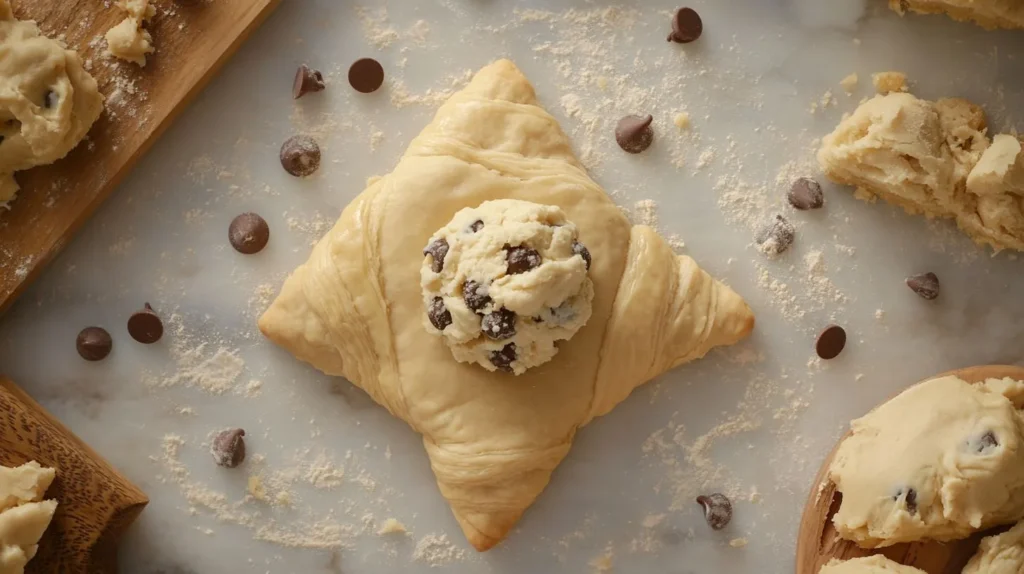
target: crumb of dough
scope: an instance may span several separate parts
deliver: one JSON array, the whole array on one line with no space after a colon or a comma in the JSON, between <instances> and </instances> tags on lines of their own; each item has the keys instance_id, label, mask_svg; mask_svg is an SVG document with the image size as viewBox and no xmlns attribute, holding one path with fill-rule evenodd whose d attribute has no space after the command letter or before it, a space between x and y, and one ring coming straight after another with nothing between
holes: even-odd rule
<instances>
[{"instance_id":1,"label":"crumb of dough","mask_svg":"<svg viewBox=\"0 0 1024 574\"><path fill-rule=\"evenodd\" d=\"M886 94L892 92L906 92L908 88L906 82L906 76L903 72L890 71L872 74L872 78L873 84L877 92L881 94Z\"/></svg>"},{"instance_id":2,"label":"crumb of dough","mask_svg":"<svg viewBox=\"0 0 1024 574\"><path fill-rule=\"evenodd\" d=\"M398 534L407 534L407 529L403 524L394 518L387 518L377 532L378 535Z\"/></svg>"},{"instance_id":3,"label":"crumb of dough","mask_svg":"<svg viewBox=\"0 0 1024 574\"><path fill-rule=\"evenodd\" d=\"M596 557L589 562L593 573L602 573L611 572L613 568L614 552L612 548L608 546L602 554Z\"/></svg>"},{"instance_id":4,"label":"crumb of dough","mask_svg":"<svg viewBox=\"0 0 1024 574\"><path fill-rule=\"evenodd\" d=\"M689 113L685 112L678 112L674 117L674 123L680 130L684 130L690 127L690 117Z\"/></svg>"},{"instance_id":5,"label":"crumb of dough","mask_svg":"<svg viewBox=\"0 0 1024 574\"><path fill-rule=\"evenodd\" d=\"M740 548L744 547L748 544L748 540L744 537L737 537L739 538L734 538L729 541L729 546L736 548Z\"/></svg>"},{"instance_id":6,"label":"crumb of dough","mask_svg":"<svg viewBox=\"0 0 1024 574\"><path fill-rule=\"evenodd\" d=\"M848 94L853 92L857 86L859 79L857 73L851 73L842 79L839 83L844 90Z\"/></svg>"},{"instance_id":7,"label":"crumb of dough","mask_svg":"<svg viewBox=\"0 0 1024 574\"><path fill-rule=\"evenodd\" d=\"M251 495L256 499L260 501L268 501L267 492L259 475L253 475L248 478L247 489L250 495Z\"/></svg>"},{"instance_id":8,"label":"crumb of dough","mask_svg":"<svg viewBox=\"0 0 1024 574\"><path fill-rule=\"evenodd\" d=\"M107 53L120 59L132 62L143 68L146 64L146 56L155 51L150 33L142 27L155 13L155 9L148 0L118 0L118 6L126 13L126 17L119 23L108 30L105 36L107 43Z\"/></svg>"}]
</instances>

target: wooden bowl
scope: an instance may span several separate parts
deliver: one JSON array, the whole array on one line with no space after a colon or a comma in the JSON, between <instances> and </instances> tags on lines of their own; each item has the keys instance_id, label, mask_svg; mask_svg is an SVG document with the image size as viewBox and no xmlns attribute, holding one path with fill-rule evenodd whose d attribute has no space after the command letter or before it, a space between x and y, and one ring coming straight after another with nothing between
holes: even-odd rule
<instances>
[{"instance_id":1,"label":"wooden bowl","mask_svg":"<svg viewBox=\"0 0 1024 574\"><path fill-rule=\"evenodd\" d=\"M995 529L976 534L967 539L947 542L926 541L898 544L880 549L862 549L854 542L841 539L835 529L832 520L833 515L838 511L842 496L827 475L838 447L838 443L824 461L816 477L802 515L797 541L796 574L818 574L820 568L833 558L843 560L875 554L882 554L898 563L918 568L930 574L958 574L977 549L981 538L1007 528ZM954 375L972 384L978 383L990 378L1000 378L1009 377L1024 381L1024 367L999 365L984 365L951 371L931 377L927 380L949 375ZM839 442L850 436L848 431Z\"/></svg>"}]
</instances>

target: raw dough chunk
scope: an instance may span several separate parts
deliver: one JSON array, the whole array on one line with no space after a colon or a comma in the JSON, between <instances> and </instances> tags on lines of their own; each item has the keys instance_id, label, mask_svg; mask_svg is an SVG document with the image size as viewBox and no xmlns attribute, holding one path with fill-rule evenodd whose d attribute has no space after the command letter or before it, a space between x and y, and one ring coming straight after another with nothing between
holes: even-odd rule
<instances>
[{"instance_id":1,"label":"raw dough chunk","mask_svg":"<svg viewBox=\"0 0 1024 574\"><path fill-rule=\"evenodd\" d=\"M568 340L590 319L594 289L588 273L590 254L578 240L577 228L558 207L515 200L496 200L459 211L449 224L430 238L420 273L425 307L424 322L429 331L442 335L457 360L480 365L491 371L502 370L520 374L553 358L557 352L556 341Z\"/></svg>"},{"instance_id":2,"label":"raw dough chunk","mask_svg":"<svg viewBox=\"0 0 1024 574\"><path fill-rule=\"evenodd\" d=\"M483 551L499 543L545 487L555 467L566 456L577 429L609 411L639 385L673 367L698 358L715 346L736 343L754 327L751 311L735 292L711 278L689 257L678 256L650 226L633 226L579 163L557 121L539 106L532 86L510 61L491 63L440 108L432 122L414 139L392 173L375 180L345 209L335 227L316 245L308 261L295 270L258 324L266 336L328 374L344 376L421 434L440 489L472 545ZM455 361L443 340L423 328L424 303L419 278L423 246L462 209L498 199L514 199L560 207L593 257L589 274L594 289L591 318L550 362L516 377Z\"/></svg>"},{"instance_id":3,"label":"raw dough chunk","mask_svg":"<svg viewBox=\"0 0 1024 574\"><path fill-rule=\"evenodd\" d=\"M903 93L892 93L868 100L823 140L817 158L828 177L837 182L857 186L857 196L868 199L878 196L913 213L922 213L929 217L950 218L976 242L991 245L996 251L1006 248L1024 250L1024 210L1019 163L1019 142L997 136L998 147L988 153L990 143L985 133L985 117L980 108L962 99L947 99L931 102Z\"/></svg>"},{"instance_id":4,"label":"raw dough chunk","mask_svg":"<svg viewBox=\"0 0 1024 574\"><path fill-rule=\"evenodd\" d=\"M1020 411L1024 383L1008 379L987 381L973 386L952 375L917 384L850 425L852 434L841 443L828 473L842 495L842 503L833 520L839 534L863 547L878 547L923 539L954 540L991 526L1014 522L1024 517L1024 419Z\"/></svg>"},{"instance_id":5,"label":"raw dough chunk","mask_svg":"<svg viewBox=\"0 0 1024 574\"><path fill-rule=\"evenodd\" d=\"M965 567L961 574L1019 574L1024 571L1024 523L1019 523L1006 532L998 535L985 537L981 541L978 550Z\"/></svg>"},{"instance_id":6,"label":"raw dough chunk","mask_svg":"<svg viewBox=\"0 0 1024 574\"><path fill-rule=\"evenodd\" d=\"M889 4L892 9L902 15L908 9L918 13L927 14L935 14L944 13L959 21L972 21L987 29L1002 28L1024 28L1024 3L1019 0L889 0Z\"/></svg>"},{"instance_id":7,"label":"raw dough chunk","mask_svg":"<svg viewBox=\"0 0 1024 574\"><path fill-rule=\"evenodd\" d=\"M146 56L155 51L150 33L142 27L155 13L155 8L149 4L149 0L118 0L118 6L128 13L127 17L108 31L105 36L110 54L118 58L135 63L142 67L146 65Z\"/></svg>"},{"instance_id":8,"label":"raw dough chunk","mask_svg":"<svg viewBox=\"0 0 1024 574\"><path fill-rule=\"evenodd\" d=\"M80 142L102 111L103 101L94 79L84 70L81 57L58 42L43 36L34 22L15 20L8 0L0 0L0 84L0 207L13 199L19 188L13 176L14 172L52 163L62 158Z\"/></svg>"},{"instance_id":9,"label":"raw dough chunk","mask_svg":"<svg viewBox=\"0 0 1024 574\"><path fill-rule=\"evenodd\" d=\"M855 558L846 561L832 560L820 570L818 574L926 574L922 570L909 566L899 564L881 555Z\"/></svg>"},{"instance_id":10,"label":"raw dough chunk","mask_svg":"<svg viewBox=\"0 0 1024 574\"><path fill-rule=\"evenodd\" d=\"M889 71L872 74L872 82L877 92L881 94L886 94L892 92L907 92L906 76L903 72Z\"/></svg>"},{"instance_id":11,"label":"raw dough chunk","mask_svg":"<svg viewBox=\"0 0 1024 574\"><path fill-rule=\"evenodd\" d=\"M57 507L57 501L41 499L55 476L53 469L43 468L35 460L16 468L0 467L0 574L23 574L26 563L36 555L39 541L50 522Z\"/></svg>"}]
</instances>

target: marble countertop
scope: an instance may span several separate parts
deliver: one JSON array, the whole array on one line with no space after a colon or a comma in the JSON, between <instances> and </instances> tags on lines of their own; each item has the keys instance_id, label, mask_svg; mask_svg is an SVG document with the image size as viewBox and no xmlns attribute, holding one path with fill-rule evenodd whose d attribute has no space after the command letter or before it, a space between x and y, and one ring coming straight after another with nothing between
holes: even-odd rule
<instances>
[{"instance_id":1,"label":"marble countertop","mask_svg":"<svg viewBox=\"0 0 1024 574\"><path fill-rule=\"evenodd\" d=\"M120 548L123 571L135 573L264 572L717 572L792 571L798 516L817 468L849 420L916 380L950 368L987 363L1024 363L1024 298L1020 297L1021 262L1010 253L994 256L974 246L947 223L924 221L881 203L857 202L848 190L826 184L826 208L810 214L787 211L783 194L793 177L818 174L812 157L818 139L872 92L872 72L903 70L921 97L964 96L986 107L993 129L1021 127L1011 105L1024 96L1020 73L1024 34L986 31L939 17L898 17L880 0L705 0L691 3L704 16L704 37L687 47L665 42L672 2L407 0L358 6L334 0L286 0L159 142L65 251L0 321L0 365L14 380L149 494L152 500ZM418 437L347 382L323 376L262 339L254 322L284 279L372 175L386 173L447 94L465 83L471 71L498 57L512 57L534 83L544 104L560 119L595 177L637 219L654 222L676 246L749 299L759 322L751 339L673 371L637 391L613 412L584 428L548 488L501 547L482 555L471 550L438 492ZM300 182L279 169L279 143L294 133L310 133L322 144L325 162L316 176ZM226 227L235 214L252 210L266 216L273 234L268 249L256 256L240 256L227 245ZM774 212L784 212L797 227L797 241L783 257L769 262L750 245L755 227ZM653 113L657 142L646 154L628 157L614 146L613 122L626 113ZM207 451L210 432L229 425L245 428L250 458L238 470L216 468ZM144 347L129 339L124 321L147 300L165 318L169 331L160 343ZM381 60L389 77L385 88L369 97L352 92L345 79L349 63L366 55ZM75 334L89 324L105 326L114 337L114 352L103 362L85 363L75 354ZM694 495L723 490L735 499L735 520L721 533L707 529ZM814 358L814 336L831 321L845 326L851 339L840 357L825 364ZM290 93L293 70L303 61L325 72L329 89L293 102ZM939 300L926 303L903 285L906 275L937 272L943 287ZM399 520L407 534L377 535L387 519ZM838 85L851 72L860 78L852 96ZM264 501L249 494L252 476L260 477ZM671 120L685 110L691 129L679 130Z\"/></svg>"}]
</instances>

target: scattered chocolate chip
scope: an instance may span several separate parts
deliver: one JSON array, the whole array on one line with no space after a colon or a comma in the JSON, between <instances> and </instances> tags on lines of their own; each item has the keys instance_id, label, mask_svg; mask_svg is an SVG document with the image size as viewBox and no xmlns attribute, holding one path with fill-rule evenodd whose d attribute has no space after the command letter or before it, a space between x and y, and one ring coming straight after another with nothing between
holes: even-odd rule
<instances>
[{"instance_id":1,"label":"scattered chocolate chip","mask_svg":"<svg viewBox=\"0 0 1024 574\"><path fill-rule=\"evenodd\" d=\"M973 450L977 453L981 453L993 447L999 446L999 443L996 437L992 431L988 431L980 437L973 445Z\"/></svg>"},{"instance_id":2,"label":"scattered chocolate chip","mask_svg":"<svg viewBox=\"0 0 1024 574\"><path fill-rule=\"evenodd\" d=\"M462 291L464 299L468 307L475 312L480 313L492 300L488 294L487 286L474 281L469 280L464 283Z\"/></svg>"},{"instance_id":3,"label":"scattered chocolate chip","mask_svg":"<svg viewBox=\"0 0 1024 574\"><path fill-rule=\"evenodd\" d=\"M649 148L653 141L654 133L652 128L653 116L628 115L619 120L615 130L615 139L619 146L628 153L637 154Z\"/></svg>"},{"instance_id":4,"label":"scattered chocolate chip","mask_svg":"<svg viewBox=\"0 0 1024 574\"><path fill-rule=\"evenodd\" d=\"M845 346L847 338L845 330L841 327L837 325L830 325L823 330L819 335L816 344L816 351L819 357L823 359L828 360L835 358L841 353Z\"/></svg>"},{"instance_id":5,"label":"scattered chocolate chip","mask_svg":"<svg viewBox=\"0 0 1024 574\"><path fill-rule=\"evenodd\" d=\"M284 169L290 174L297 177L303 177L312 174L319 168L321 160L321 152L317 143L313 138L303 135L297 135L289 138L283 143L280 152L280 161Z\"/></svg>"},{"instance_id":6,"label":"scattered chocolate chip","mask_svg":"<svg viewBox=\"0 0 1024 574\"><path fill-rule=\"evenodd\" d=\"M755 236L755 242L761 252L771 257L777 256L787 250L789 246L793 243L795 236L795 228L782 215L776 214L773 219L762 226Z\"/></svg>"},{"instance_id":7,"label":"scattered chocolate chip","mask_svg":"<svg viewBox=\"0 0 1024 574\"><path fill-rule=\"evenodd\" d=\"M371 58L362 58L353 63L350 68L348 74L348 78L351 85L354 89L362 93L371 93L380 88L383 83L384 77L384 70L381 64L377 61Z\"/></svg>"},{"instance_id":8,"label":"scattered chocolate chip","mask_svg":"<svg viewBox=\"0 0 1024 574\"><path fill-rule=\"evenodd\" d=\"M711 528L715 530L721 530L729 523L732 517L732 506L730 501L725 495L718 493L714 493L709 495L701 495L696 498L696 502L703 507L704 514L706 521Z\"/></svg>"},{"instance_id":9,"label":"scattered chocolate chip","mask_svg":"<svg viewBox=\"0 0 1024 574\"><path fill-rule=\"evenodd\" d=\"M311 92L318 92L325 89L325 84L321 72L310 68L306 65L302 63L297 70L293 82L293 99L297 99Z\"/></svg>"},{"instance_id":10,"label":"scattered chocolate chip","mask_svg":"<svg viewBox=\"0 0 1024 574\"><path fill-rule=\"evenodd\" d=\"M929 300L934 300L939 296L940 288L938 277L933 272L928 272L908 277L906 281L907 286L915 293L924 299Z\"/></svg>"},{"instance_id":11,"label":"scattered chocolate chip","mask_svg":"<svg viewBox=\"0 0 1024 574\"><path fill-rule=\"evenodd\" d=\"M152 308L149 303L145 303L144 308L132 314L127 323L127 328L131 337L137 341L144 344L151 344L156 342L162 337L163 331L162 321Z\"/></svg>"},{"instance_id":12,"label":"scattered chocolate chip","mask_svg":"<svg viewBox=\"0 0 1024 574\"><path fill-rule=\"evenodd\" d=\"M542 261L541 255L536 250L523 246L512 247L505 245L506 252L507 270L507 274L519 274L527 272L541 265Z\"/></svg>"},{"instance_id":13,"label":"scattered chocolate chip","mask_svg":"<svg viewBox=\"0 0 1024 574\"><path fill-rule=\"evenodd\" d=\"M246 452L244 439L245 431L239 428L234 428L221 431L213 438L210 451L217 465L229 468L234 468L240 465L244 460Z\"/></svg>"},{"instance_id":14,"label":"scattered chocolate chip","mask_svg":"<svg viewBox=\"0 0 1024 574\"><path fill-rule=\"evenodd\" d=\"M695 41L701 36L703 28L702 20L698 13L689 7L685 7L677 10L673 16L671 24L672 30L668 37L668 41L679 43L689 43Z\"/></svg>"},{"instance_id":15,"label":"scattered chocolate chip","mask_svg":"<svg viewBox=\"0 0 1024 574\"><path fill-rule=\"evenodd\" d=\"M432 264L432 270L438 274L442 271L445 259L449 249L449 244L444 238L440 238L433 241L424 248L423 253L425 255L431 255L433 259Z\"/></svg>"},{"instance_id":16,"label":"scattered chocolate chip","mask_svg":"<svg viewBox=\"0 0 1024 574\"><path fill-rule=\"evenodd\" d=\"M470 225L468 229L472 232L475 233L484 227L484 222L481 220L477 220Z\"/></svg>"},{"instance_id":17,"label":"scattered chocolate chip","mask_svg":"<svg viewBox=\"0 0 1024 574\"><path fill-rule=\"evenodd\" d=\"M792 184L787 196L788 201L795 209L802 210L818 209L822 207L824 202L823 193L820 184L814 180L806 177L802 177L795 180Z\"/></svg>"},{"instance_id":18,"label":"scattered chocolate chip","mask_svg":"<svg viewBox=\"0 0 1024 574\"><path fill-rule=\"evenodd\" d=\"M79 332L77 337L76 346L78 354L84 359L88 361L98 361L107 357L112 349L112 340L110 335L105 329L98 327L88 327Z\"/></svg>"},{"instance_id":19,"label":"scattered chocolate chip","mask_svg":"<svg viewBox=\"0 0 1024 574\"><path fill-rule=\"evenodd\" d=\"M452 323L452 317L450 311L448 311L441 297L434 297L429 305L427 313L431 324L437 329L442 331Z\"/></svg>"},{"instance_id":20,"label":"scattered chocolate chip","mask_svg":"<svg viewBox=\"0 0 1024 574\"><path fill-rule=\"evenodd\" d=\"M56 106L58 101L58 97L55 91L51 90L47 90L44 95L43 102L44 107L48 109L52 109Z\"/></svg>"},{"instance_id":21,"label":"scattered chocolate chip","mask_svg":"<svg viewBox=\"0 0 1024 574\"><path fill-rule=\"evenodd\" d=\"M254 254L260 251L267 245L270 235L269 227L266 221L256 213L248 212L236 216L229 225L229 242L236 251L245 254Z\"/></svg>"},{"instance_id":22,"label":"scattered chocolate chip","mask_svg":"<svg viewBox=\"0 0 1024 574\"><path fill-rule=\"evenodd\" d=\"M484 316L481 322L481 331L489 338L495 340L501 340L510 338L516 334L515 324L516 320L516 314L508 309L502 307Z\"/></svg>"},{"instance_id":23,"label":"scattered chocolate chip","mask_svg":"<svg viewBox=\"0 0 1024 574\"><path fill-rule=\"evenodd\" d=\"M581 243L574 241L572 245L572 252L577 255L580 255L585 262L588 272L592 263L591 255L588 249Z\"/></svg>"},{"instance_id":24,"label":"scattered chocolate chip","mask_svg":"<svg viewBox=\"0 0 1024 574\"><path fill-rule=\"evenodd\" d=\"M511 363L516 360L516 347L515 343L509 343L503 347L500 351L491 351L489 357L492 364L500 370L507 372L513 372L513 368L511 367Z\"/></svg>"}]
</instances>

